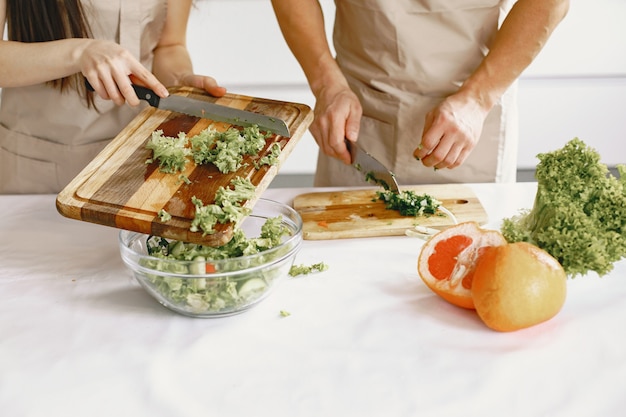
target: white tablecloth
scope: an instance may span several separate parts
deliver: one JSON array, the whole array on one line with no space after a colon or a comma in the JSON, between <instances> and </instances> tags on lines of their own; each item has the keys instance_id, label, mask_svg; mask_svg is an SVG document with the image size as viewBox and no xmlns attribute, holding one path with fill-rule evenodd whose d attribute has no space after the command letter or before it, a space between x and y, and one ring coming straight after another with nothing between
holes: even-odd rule
<instances>
[{"instance_id":1,"label":"white tablecloth","mask_svg":"<svg viewBox=\"0 0 626 417\"><path fill-rule=\"evenodd\" d=\"M416 274L416 261L422 242L417 238L397 237L305 242L295 262L303 265L323 261L331 267L326 272L286 279L267 300L244 314L222 319L191 319L169 311L148 296L133 279L119 257L116 229L64 218L55 210L55 196L0 196L0 415L9 417L35 416L92 417L100 416L229 417L468 416L624 416L626 404L626 263L620 261L609 276L589 275L568 280L568 298L562 311L547 323L514 333L499 333L487 329L473 312L451 306L428 290ZM523 183L511 185L471 185L495 222L533 204L535 184ZM263 197L288 202L296 195L312 189L268 189ZM280 310L292 315L282 318Z\"/></svg>"}]
</instances>

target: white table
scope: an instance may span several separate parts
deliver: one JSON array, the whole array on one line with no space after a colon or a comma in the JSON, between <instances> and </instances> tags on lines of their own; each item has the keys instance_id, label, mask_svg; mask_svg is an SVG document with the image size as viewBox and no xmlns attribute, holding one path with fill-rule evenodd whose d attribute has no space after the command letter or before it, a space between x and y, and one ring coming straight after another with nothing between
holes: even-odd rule
<instances>
[{"instance_id":1,"label":"white table","mask_svg":"<svg viewBox=\"0 0 626 417\"><path fill-rule=\"evenodd\" d=\"M562 311L547 323L514 333L499 333L487 329L473 312L449 305L426 288L416 273L416 261L422 242L417 238L397 237L305 242L295 262L304 265L324 261L331 267L324 273L286 279L267 300L244 314L222 319L192 319L169 311L148 296L133 279L119 257L116 229L64 218L56 212L54 196L0 196L0 416L91 417L102 416L227 417L470 416L624 416L626 400L626 262L620 261L609 276L589 275L568 280L568 298ZM536 184L522 183L512 185L472 184L493 222L532 205ZM296 195L312 189L268 189L263 197L288 202ZM286 318L278 314L282 309L292 314Z\"/></svg>"}]
</instances>

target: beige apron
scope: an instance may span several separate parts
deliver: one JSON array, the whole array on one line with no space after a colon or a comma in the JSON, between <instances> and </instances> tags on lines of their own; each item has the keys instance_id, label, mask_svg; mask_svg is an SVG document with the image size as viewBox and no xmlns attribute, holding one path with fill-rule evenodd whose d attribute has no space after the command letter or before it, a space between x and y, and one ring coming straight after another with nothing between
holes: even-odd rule
<instances>
[{"instance_id":1,"label":"beige apron","mask_svg":"<svg viewBox=\"0 0 626 417\"><path fill-rule=\"evenodd\" d=\"M396 176L400 184L448 183L461 182L515 182L517 147L517 119L515 103L515 86L510 89L488 115L478 144L463 165L454 169L435 170L424 166L413 158L413 152L421 140L425 114L458 88L483 59L510 2L506 0L336 0L334 42L338 63L364 107L358 141L363 147L387 166ZM361 174L352 167L319 152L315 186L366 185Z\"/></svg>"},{"instance_id":2,"label":"beige apron","mask_svg":"<svg viewBox=\"0 0 626 417\"><path fill-rule=\"evenodd\" d=\"M20 88L3 88L0 104L0 193L57 193L79 173L101 150L114 137L132 120L140 110L126 105L118 107L110 101L96 99L96 107L100 112L87 108L83 100L72 89L61 94L58 89L43 84ZM112 40L124 46L148 68L152 68L153 52L161 35L167 12L167 0L83 0L83 5L95 38Z\"/></svg>"}]
</instances>

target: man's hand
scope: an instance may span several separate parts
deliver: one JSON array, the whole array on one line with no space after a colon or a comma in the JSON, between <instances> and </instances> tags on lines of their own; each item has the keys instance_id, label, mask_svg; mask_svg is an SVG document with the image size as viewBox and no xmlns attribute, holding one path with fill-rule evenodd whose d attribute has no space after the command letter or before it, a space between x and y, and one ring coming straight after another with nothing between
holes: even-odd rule
<instances>
[{"instance_id":1,"label":"man's hand","mask_svg":"<svg viewBox=\"0 0 626 417\"><path fill-rule=\"evenodd\" d=\"M450 96L426 115L424 129L420 146L414 150L413 155L428 167L434 167L438 169L458 167L465 161L478 142L482 131L483 125L488 112L475 101L458 94Z\"/></svg>"},{"instance_id":2,"label":"man's hand","mask_svg":"<svg viewBox=\"0 0 626 417\"><path fill-rule=\"evenodd\" d=\"M351 164L351 156L344 143L345 138L354 142L358 138L362 109L361 105L356 95L346 86L333 89L322 89L317 95L317 99L314 111L314 121L309 128L320 148L326 155L337 158L347 164Z\"/></svg>"}]
</instances>

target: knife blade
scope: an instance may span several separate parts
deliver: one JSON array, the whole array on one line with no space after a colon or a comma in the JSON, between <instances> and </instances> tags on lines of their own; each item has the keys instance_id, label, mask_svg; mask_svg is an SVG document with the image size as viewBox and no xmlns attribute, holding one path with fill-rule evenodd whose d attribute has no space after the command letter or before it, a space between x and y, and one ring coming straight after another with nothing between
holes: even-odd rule
<instances>
[{"instance_id":1,"label":"knife blade","mask_svg":"<svg viewBox=\"0 0 626 417\"><path fill-rule=\"evenodd\" d=\"M364 150L355 142L345 139L346 145L351 155L351 159L353 167L364 174L366 181L378 185L382 186L385 190L389 190L395 193L399 193L399 187L394 174L390 171L380 162Z\"/></svg>"},{"instance_id":2,"label":"knife blade","mask_svg":"<svg viewBox=\"0 0 626 417\"><path fill-rule=\"evenodd\" d=\"M284 137L290 138L291 136L289 129L284 121L278 118L216 104L188 97L173 94L165 98L161 98L152 90L148 88L134 84L132 85L139 99L147 101L149 105L158 109L182 113L196 117L204 118L220 122L225 122L233 125L244 126L249 126L256 125L262 130L270 131ZM85 80L88 89L93 91L93 87Z\"/></svg>"}]
</instances>

